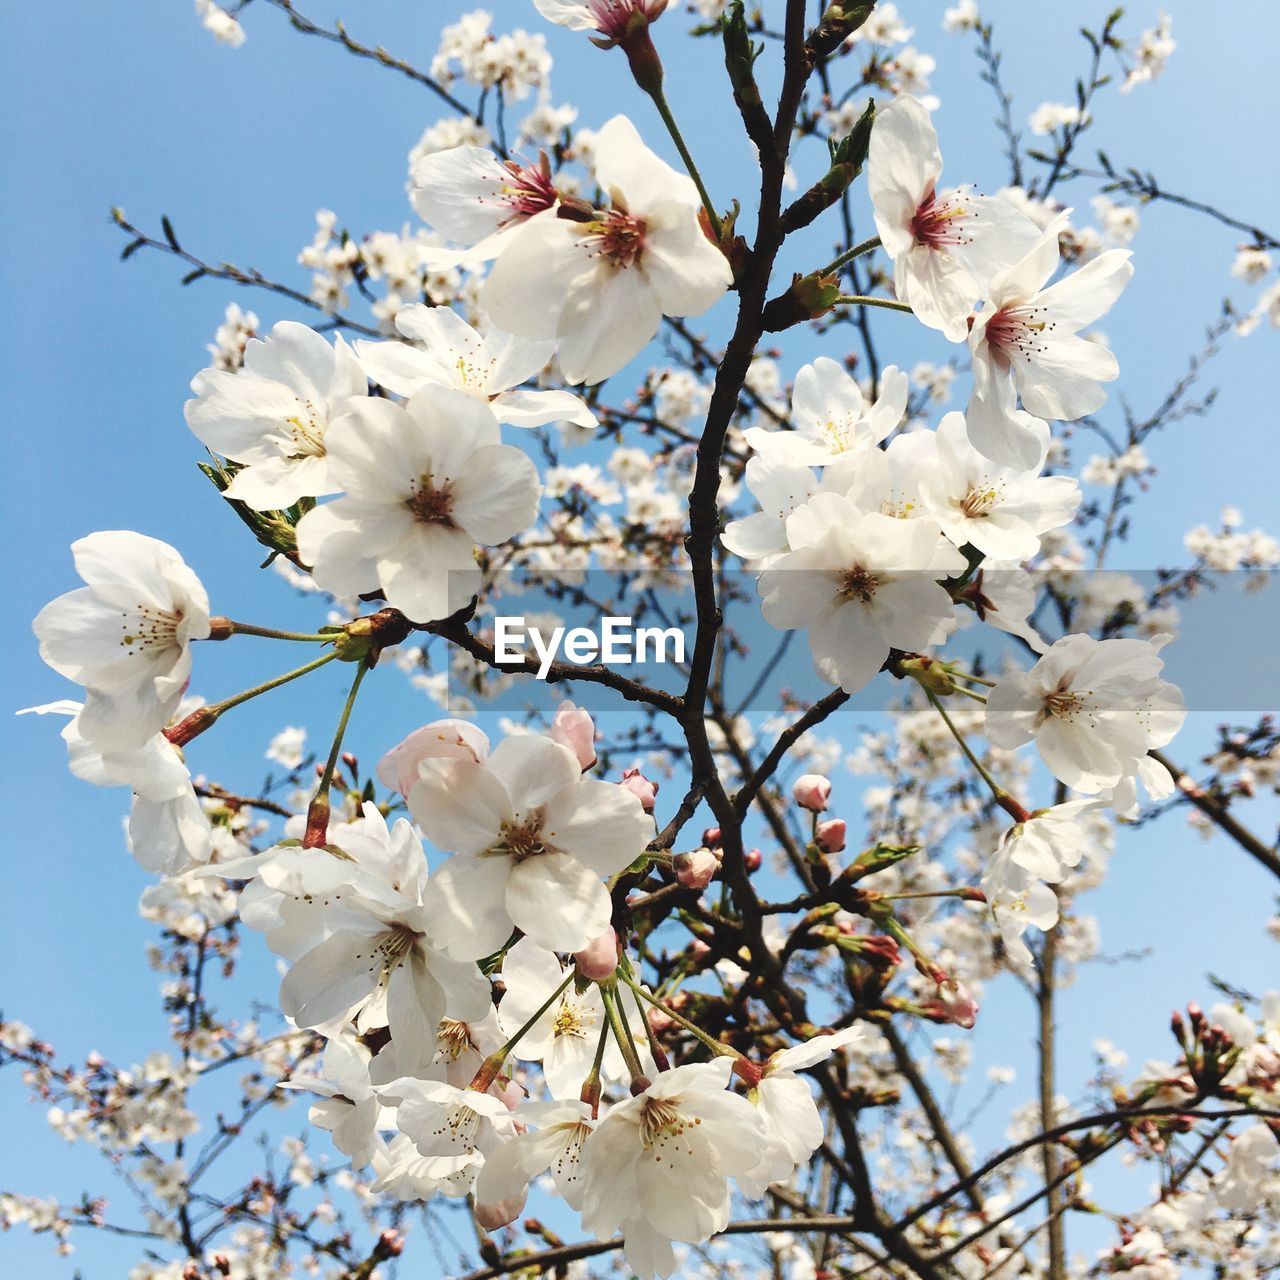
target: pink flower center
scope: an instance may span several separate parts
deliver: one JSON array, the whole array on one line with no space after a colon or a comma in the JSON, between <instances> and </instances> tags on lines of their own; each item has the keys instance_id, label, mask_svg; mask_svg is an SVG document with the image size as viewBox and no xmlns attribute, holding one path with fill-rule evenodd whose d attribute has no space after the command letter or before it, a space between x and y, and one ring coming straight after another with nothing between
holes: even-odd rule
<instances>
[{"instance_id":1,"label":"pink flower center","mask_svg":"<svg viewBox=\"0 0 1280 1280\"><path fill-rule=\"evenodd\" d=\"M615 207L591 224L591 251L597 256L603 257L616 269L625 269L634 265L644 252L647 226L643 220Z\"/></svg>"},{"instance_id":2,"label":"pink flower center","mask_svg":"<svg viewBox=\"0 0 1280 1280\"><path fill-rule=\"evenodd\" d=\"M428 473L420 476L405 504L419 523L439 525L446 528L456 528L452 516L452 492L447 486L438 488L434 485L432 474Z\"/></svg>"},{"instance_id":3,"label":"pink flower center","mask_svg":"<svg viewBox=\"0 0 1280 1280\"><path fill-rule=\"evenodd\" d=\"M587 7L596 24L597 31L608 39L620 42L638 27L646 26L657 18L665 10L668 0L586 0Z\"/></svg>"},{"instance_id":4,"label":"pink flower center","mask_svg":"<svg viewBox=\"0 0 1280 1280\"><path fill-rule=\"evenodd\" d=\"M1028 361L1047 350L1045 335L1057 326L1049 319L1046 307L1014 305L1003 307L994 313L986 325L985 334L987 343L991 351L1007 363L1018 357Z\"/></svg>"},{"instance_id":5,"label":"pink flower center","mask_svg":"<svg viewBox=\"0 0 1280 1280\"><path fill-rule=\"evenodd\" d=\"M504 219L503 226L526 220L556 204L559 196L551 176L549 164L544 155L538 165L521 165L513 161L507 161L504 166L508 175L507 179L501 190L499 198L512 212Z\"/></svg>"},{"instance_id":6,"label":"pink flower center","mask_svg":"<svg viewBox=\"0 0 1280 1280\"><path fill-rule=\"evenodd\" d=\"M936 250L969 243L972 238L962 230L964 219L975 215L973 210L967 208L964 196L957 191L941 201L932 189L918 207L910 223L910 228L917 244Z\"/></svg>"}]
</instances>

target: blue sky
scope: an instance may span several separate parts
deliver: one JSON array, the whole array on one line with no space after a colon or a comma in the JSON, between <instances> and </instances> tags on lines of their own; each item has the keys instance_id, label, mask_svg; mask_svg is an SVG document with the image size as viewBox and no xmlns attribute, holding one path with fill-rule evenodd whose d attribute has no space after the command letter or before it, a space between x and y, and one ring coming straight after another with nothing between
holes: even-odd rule
<instances>
[{"instance_id":1,"label":"blue sky","mask_svg":"<svg viewBox=\"0 0 1280 1280\"><path fill-rule=\"evenodd\" d=\"M176 544L205 580L218 609L258 622L317 621L315 606L294 601L208 491L180 407L227 301L254 307L267 325L297 310L219 283L178 289L176 264L146 252L121 265L122 238L107 216L114 203L148 229L166 212L197 254L254 266L308 287L294 260L323 205L356 231L398 227L413 216L403 192L406 154L439 107L421 88L291 32L278 12L256 5L245 15L250 39L238 52L214 44L183 0L138 0L125 7L69 0L11 8L0 58L0 113L9 124L0 143L6 197L0 210L7 333L0 355L0 414L10 437L2 521L9 623L0 639L9 707L47 701L72 691L39 662L27 622L46 600L74 585L67 544L95 528L135 528ZM53 723L0 716L0 767L14 789L0 915L0 1010L25 1020L72 1058L98 1047L115 1061L138 1058L160 1044L164 1031L135 902L146 881L117 838L125 798L71 780ZM1147 962L1090 968L1063 1001L1064 1081L1084 1079L1091 1036L1110 1033L1134 1060L1164 1053L1167 1006L1206 995L1206 967L1258 990L1274 980L1276 955L1260 928L1274 906L1274 885L1221 840L1199 843L1174 820L1123 839L1110 883L1093 899L1108 953L1153 948ZM1280 9L1262 0L1235 5L1230 33L1213 7L1170 0L1179 47L1161 83L1104 101L1095 145L1154 172L1172 189L1219 203L1247 219L1276 222L1280 178L1257 144L1256 123L1280 112L1272 54L1280 33ZM1229 337L1210 377L1223 390L1211 417L1186 421L1152 443L1158 473L1132 541L1111 564L1139 569L1180 562L1182 533L1232 501L1256 524L1274 515L1273 375L1276 335L1265 330L1242 342ZM1134 283L1106 324L1124 368L1122 385L1139 414L1159 398L1196 345L1226 287L1236 234L1175 208L1144 209ZM997 187L1004 179L990 100L967 39L942 35L938 2L906 6L920 46L939 56L937 120L949 179ZM1020 121L1043 99L1067 100L1085 52L1074 28L1104 6L1052 6L993 0L983 8L995 20ZM721 75L715 43L666 41L671 98L723 202L750 184L751 156L721 98L706 93ZM0 1077L0 1189L71 1198L106 1181L90 1156L65 1150L9 1072ZM333 670L247 710L198 762L212 773L251 786L270 735L286 723L307 723L318 741L335 718L345 673ZM619 60L553 30L556 101L573 100L591 126L623 110L666 152L648 105L622 76ZM321 21L342 13L354 34L426 64L442 22L469 6L366 0L305 10ZM358 710L352 740L370 757L433 712L401 689ZM202 691L215 697L279 669L280 652L264 642L243 658L201 653ZM1029 1089L1029 1031L1009 1029L983 1040L982 1061L1014 1062ZM901 365L945 350L877 316L881 343ZM70 1276L42 1241L0 1236L0 1259ZM80 1238L85 1274L118 1275L131 1246ZM1210 709L1191 721L1175 754L1190 762L1212 735ZM539 26L531 4L501 0L496 26ZM251 939L249 974L269 993L272 963ZM1013 1028L1013 990L994 995L987 1018ZM787 344L785 376L817 351L808 338ZM1133 7L1126 31L1153 23L1155 7ZM817 151L800 152L802 179L816 177ZM830 240L826 229L811 234L812 266ZM1238 642L1271 645L1273 633Z\"/></svg>"}]
</instances>

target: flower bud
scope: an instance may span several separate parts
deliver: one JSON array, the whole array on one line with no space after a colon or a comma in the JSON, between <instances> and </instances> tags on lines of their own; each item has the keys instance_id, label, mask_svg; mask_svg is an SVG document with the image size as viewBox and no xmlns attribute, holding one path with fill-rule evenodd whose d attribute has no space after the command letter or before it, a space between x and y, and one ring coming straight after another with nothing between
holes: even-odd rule
<instances>
[{"instance_id":1,"label":"flower bud","mask_svg":"<svg viewBox=\"0 0 1280 1280\"><path fill-rule=\"evenodd\" d=\"M581 769L585 771L594 765L597 758L595 748L595 727L591 715L570 701L565 701L558 705L548 737L573 751Z\"/></svg>"},{"instance_id":2,"label":"flower bud","mask_svg":"<svg viewBox=\"0 0 1280 1280\"><path fill-rule=\"evenodd\" d=\"M620 785L637 797L646 813L653 813L659 788L659 784L646 778L638 768L629 768L624 771Z\"/></svg>"},{"instance_id":3,"label":"flower bud","mask_svg":"<svg viewBox=\"0 0 1280 1280\"><path fill-rule=\"evenodd\" d=\"M846 822L838 817L818 823L815 832L814 839L819 849L828 854L838 853L844 850L846 846Z\"/></svg>"},{"instance_id":4,"label":"flower bud","mask_svg":"<svg viewBox=\"0 0 1280 1280\"><path fill-rule=\"evenodd\" d=\"M617 967L619 956L619 946L617 934L611 926L605 932L589 942L586 948L574 954L574 959L578 972L582 977L598 982L607 980L613 976Z\"/></svg>"},{"instance_id":5,"label":"flower bud","mask_svg":"<svg viewBox=\"0 0 1280 1280\"><path fill-rule=\"evenodd\" d=\"M718 848L722 840L722 834L720 826L712 826L705 829L703 835L703 845L708 848Z\"/></svg>"},{"instance_id":6,"label":"flower bud","mask_svg":"<svg viewBox=\"0 0 1280 1280\"><path fill-rule=\"evenodd\" d=\"M748 874L754 873L755 871L759 870L763 862L763 855L760 849L754 848L744 852L744 866Z\"/></svg>"},{"instance_id":7,"label":"flower bud","mask_svg":"<svg viewBox=\"0 0 1280 1280\"><path fill-rule=\"evenodd\" d=\"M683 887L700 890L706 888L720 868L720 859L715 852L703 846L695 851L676 854L673 860L673 866L677 880Z\"/></svg>"},{"instance_id":8,"label":"flower bud","mask_svg":"<svg viewBox=\"0 0 1280 1280\"><path fill-rule=\"evenodd\" d=\"M938 984L936 997L922 1005L922 1012L933 1021L952 1024L970 1030L975 1024L979 1010L979 1006L965 985L955 979L948 979Z\"/></svg>"},{"instance_id":9,"label":"flower bud","mask_svg":"<svg viewBox=\"0 0 1280 1280\"><path fill-rule=\"evenodd\" d=\"M831 791L830 780L818 774L804 774L795 781L792 790L792 798L797 805L814 813L819 813L826 810Z\"/></svg>"}]
</instances>

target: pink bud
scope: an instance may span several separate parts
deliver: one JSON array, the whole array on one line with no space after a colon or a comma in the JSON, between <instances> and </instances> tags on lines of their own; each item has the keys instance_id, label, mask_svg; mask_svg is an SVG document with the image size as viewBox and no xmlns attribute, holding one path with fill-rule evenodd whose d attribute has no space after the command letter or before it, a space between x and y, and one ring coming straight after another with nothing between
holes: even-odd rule
<instances>
[{"instance_id":1,"label":"pink bud","mask_svg":"<svg viewBox=\"0 0 1280 1280\"><path fill-rule=\"evenodd\" d=\"M954 979L949 979L939 984L935 999L926 1003L927 1015L937 1021L953 1024L969 1030L975 1025L979 1009L977 1002L964 984Z\"/></svg>"},{"instance_id":2,"label":"pink bud","mask_svg":"<svg viewBox=\"0 0 1280 1280\"><path fill-rule=\"evenodd\" d=\"M763 862L763 856L761 850L757 848L753 848L744 852L744 865L746 870L749 874L759 870Z\"/></svg>"},{"instance_id":3,"label":"pink bud","mask_svg":"<svg viewBox=\"0 0 1280 1280\"><path fill-rule=\"evenodd\" d=\"M557 708L548 737L573 751L581 769L585 771L595 764L597 758L595 748L595 726L590 714L569 701L563 701Z\"/></svg>"},{"instance_id":4,"label":"pink bud","mask_svg":"<svg viewBox=\"0 0 1280 1280\"><path fill-rule=\"evenodd\" d=\"M703 845L708 848L716 848L721 844L722 838L721 828L718 826L712 826L704 830L703 837Z\"/></svg>"},{"instance_id":5,"label":"pink bud","mask_svg":"<svg viewBox=\"0 0 1280 1280\"><path fill-rule=\"evenodd\" d=\"M685 887L700 890L706 888L720 868L720 858L710 849L703 847L691 852L675 854L673 865L677 881Z\"/></svg>"},{"instance_id":6,"label":"pink bud","mask_svg":"<svg viewBox=\"0 0 1280 1280\"><path fill-rule=\"evenodd\" d=\"M846 846L846 824L844 820L836 818L817 823L814 839L819 849L828 854L838 853L844 850Z\"/></svg>"},{"instance_id":7,"label":"pink bud","mask_svg":"<svg viewBox=\"0 0 1280 1280\"><path fill-rule=\"evenodd\" d=\"M659 784L646 778L638 768L630 768L624 771L620 785L639 799L643 808L646 813L652 813L654 809L656 798L659 788Z\"/></svg>"},{"instance_id":8,"label":"pink bud","mask_svg":"<svg viewBox=\"0 0 1280 1280\"><path fill-rule=\"evenodd\" d=\"M376 768L378 779L386 786L406 796L420 776L420 763L429 759L486 761L489 753L489 743L486 736L478 727L465 721L450 718L432 722L416 730L383 756Z\"/></svg>"},{"instance_id":9,"label":"pink bud","mask_svg":"<svg viewBox=\"0 0 1280 1280\"><path fill-rule=\"evenodd\" d=\"M614 929L610 927L602 934L591 941L585 949L574 954L574 960L580 975L593 981L603 981L613 976L617 967L619 956L618 938Z\"/></svg>"},{"instance_id":10,"label":"pink bud","mask_svg":"<svg viewBox=\"0 0 1280 1280\"><path fill-rule=\"evenodd\" d=\"M792 797L795 803L811 812L818 813L826 810L831 790L830 780L818 774L805 774L798 778L792 787Z\"/></svg>"}]
</instances>

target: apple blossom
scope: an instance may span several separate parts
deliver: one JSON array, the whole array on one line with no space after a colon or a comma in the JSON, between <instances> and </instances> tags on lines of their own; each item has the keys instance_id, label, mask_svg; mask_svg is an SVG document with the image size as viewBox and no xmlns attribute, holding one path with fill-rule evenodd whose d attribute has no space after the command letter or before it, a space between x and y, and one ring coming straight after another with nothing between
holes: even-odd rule
<instances>
[{"instance_id":1,"label":"apple blossom","mask_svg":"<svg viewBox=\"0 0 1280 1280\"><path fill-rule=\"evenodd\" d=\"M969 335L974 387L965 416L971 442L981 454L1002 465L1031 470L1039 465L1040 444L1027 420L1016 417L1016 398L1020 394L1024 409L1038 418L1071 421L1098 410L1107 398L1099 384L1118 377L1118 360L1107 348L1078 334L1111 308L1133 274L1129 251L1108 250L1055 284L1045 287L1060 262L1059 238L1066 214L1046 227L1038 242L1018 261L992 277L982 309L975 317Z\"/></svg>"},{"instance_id":2,"label":"apple blossom","mask_svg":"<svg viewBox=\"0 0 1280 1280\"><path fill-rule=\"evenodd\" d=\"M500 423L529 428L562 420L587 429L597 426L596 416L580 397L560 390L522 390L522 385L542 371L554 355L554 341L531 341L493 330L483 334L470 326L451 307L411 304L396 312L396 328L410 342L358 340L354 346L360 363L370 379L398 396L409 397L427 386L442 386L463 392L488 405Z\"/></svg>"},{"instance_id":3,"label":"apple blossom","mask_svg":"<svg viewBox=\"0 0 1280 1280\"><path fill-rule=\"evenodd\" d=\"M504 247L480 293L481 304L500 327L530 339L557 339L562 372L569 383L597 383L619 371L655 336L662 316L700 316L722 297L733 280L724 254L705 237L699 221L700 200L691 179L676 173L644 145L629 119L616 115L598 132L596 178L610 199L609 209L595 211L584 221L555 217L537 217L525 223Z\"/></svg>"},{"instance_id":4,"label":"apple blossom","mask_svg":"<svg viewBox=\"0 0 1280 1280\"><path fill-rule=\"evenodd\" d=\"M548 950L579 951L610 925L611 903L601 877L620 871L638 857L652 835L652 823L635 797L617 785L583 777L578 760L569 749L544 737L524 735L504 739L485 763L463 760L430 765L408 794L411 811L432 844L453 854L432 882L448 908L433 920L433 940L458 959L476 959L498 951L515 926Z\"/></svg>"},{"instance_id":5,"label":"apple blossom","mask_svg":"<svg viewBox=\"0 0 1280 1280\"><path fill-rule=\"evenodd\" d=\"M894 285L897 298L911 307L922 323L942 331L950 341L963 341L970 312L994 275L1033 247L1040 234L1034 223L1003 198L976 195L964 187L938 192L937 185L943 165L929 111L916 99L903 93L877 111L869 147L867 181L879 238L894 264Z\"/></svg>"},{"instance_id":6,"label":"apple blossom","mask_svg":"<svg viewBox=\"0 0 1280 1280\"><path fill-rule=\"evenodd\" d=\"M536 468L522 451L501 444L498 423L489 409L455 389L427 386L402 405L372 397L356 402L328 431L330 465L344 495L307 513L297 525L298 550L320 587L339 594L358 594L381 588L388 603L419 623L444 619L466 606L480 587L481 575L475 561L476 544L497 545L525 530L535 519L540 492Z\"/></svg>"},{"instance_id":7,"label":"apple blossom","mask_svg":"<svg viewBox=\"0 0 1280 1280\"><path fill-rule=\"evenodd\" d=\"M266 339L250 338L245 347L242 370L230 373L213 366L196 375L190 386L196 397L186 403L184 413L191 431L213 452L241 465L224 494L257 510L286 509L302 498L334 494L340 486L333 477L326 445L327 429L352 398L368 395L367 379L359 363L340 335L332 345L306 325L281 320Z\"/></svg>"},{"instance_id":8,"label":"apple blossom","mask_svg":"<svg viewBox=\"0 0 1280 1280\"><path fill-rule=\"evenodd\" d=\"M191 674L190 642L210 636L209 600L202 584L175 549L162 541L129 531L105 531L89 535L71 544L76 567L86 586L54 599L39 612L33 623L42 658L52 669L86 687L85 703L77 718L78 732L97 748L115 753L141 748L173 718Z\"/></svg>"}]
</instances>

